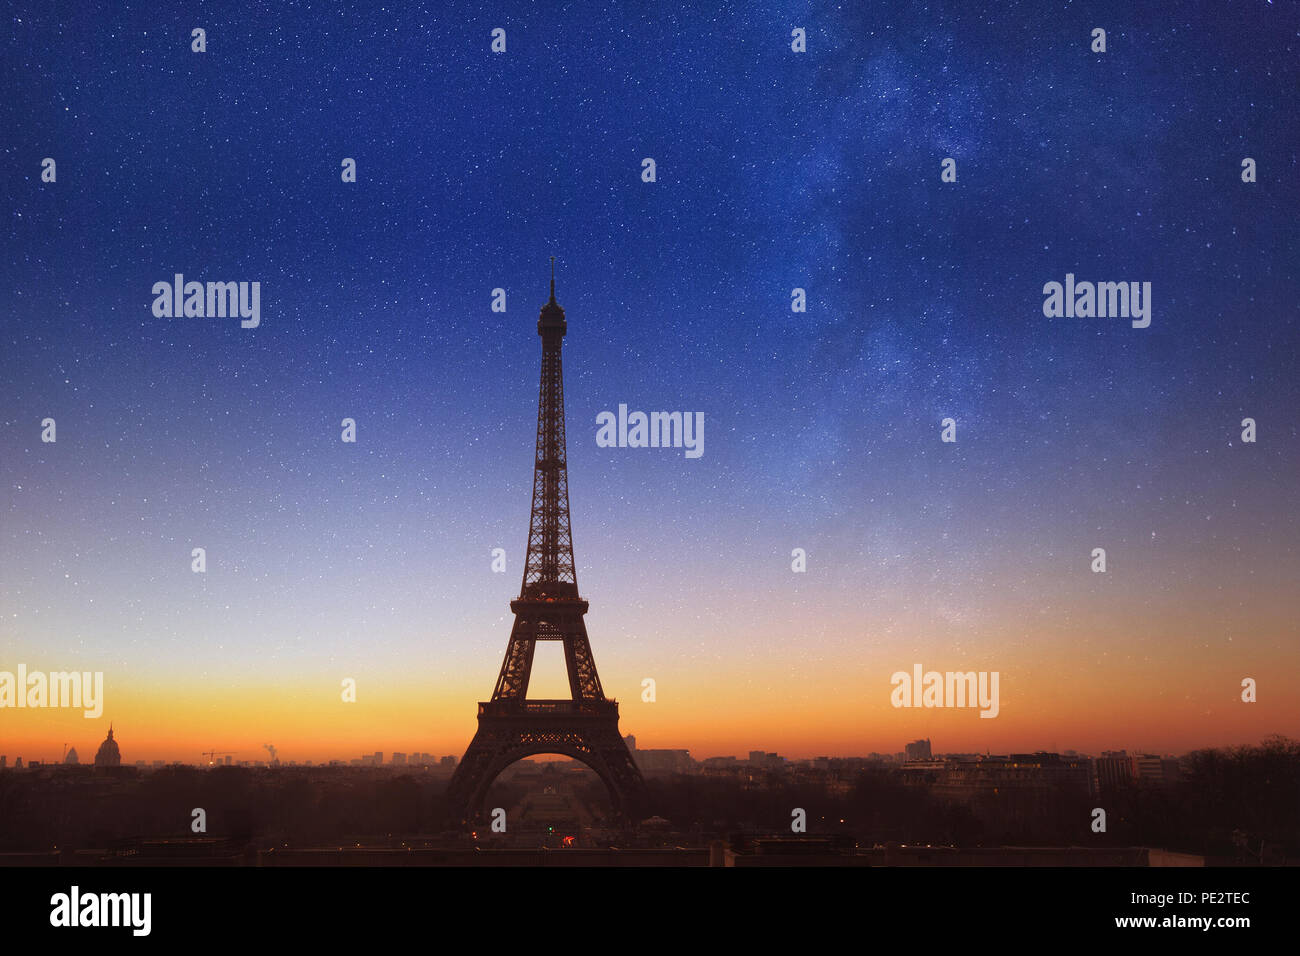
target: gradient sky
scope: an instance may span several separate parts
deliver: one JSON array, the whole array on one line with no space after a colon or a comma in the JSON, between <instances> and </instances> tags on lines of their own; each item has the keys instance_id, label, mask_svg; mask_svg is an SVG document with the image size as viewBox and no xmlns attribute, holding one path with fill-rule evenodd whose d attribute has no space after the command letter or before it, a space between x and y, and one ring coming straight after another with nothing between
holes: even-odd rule
<instances>
[{"instance_id":1,"label":"gradient sky","mask_svg":"<svg viewBox=\"0 0 1300 956\"><path fill-rule=\"evenodd\" d=\"M0 710L0 753L49 760L69 741L88 760L112 719L126 759L197 759L203 749L313 761L379 750L462 754L502 662L526 544L540 354L536 325L552 254L569 329L564 353L573 536L595 662L640 747L688 747L696 757L763 749L799 756L893 752L920 736L942 751L1121 748L1168 751L1247 742L1300 728L1297 305L1300 300L1300 16L1294 3L1019 3L985 15L961 3L738 4L729 12L676 12L629 4L249 5L66 11L19 1L0 47L0 184L9 218L0 278L0 670L104 670L107 704L99 722L69 711ZM1000 671L1002 714L891 708L889 676L912 668ZM244 331L236 319L155 319L151 286L179 272L196 281L261 281L261 327ZM1151 328L1116 319L1044 318L1042 286L1073 271L1079 280L1152 282ZM705 452L597 448L595 417L618 407L705 412ZM540 646L531 696L564 693L558 645ZM1244 676L1260 680L1258 704L1238 702ZM190 572L190 548L207 548L207 574ZM940 443L940 419L958 420L958 443ZM1090 573L1092 548L1107 548L1109 572ZM340 182L341 158L357 159L358 183ZM808 313L791 313L791 288L808 290ZM1242 418L1257 419L1259 442L1240 443ZM339 441L342 418L358 420L357 444ZM794 26L808 29L808 53L790 52ZM340 702L342 678L358 680L358 703ZM44 417L57 419L58 443L40 443ZM657 160L658 183L640 182L642 158ZM207 29L207 53L189 51L194 26ZM957 183L940 182L942 158L957 159ZM1258 183L1240 182L1244 156L1257 160ZM807 549L808 573L790 572L794 547ZM57 159L58 183L40 182L45 156ZM507 574L490 573L494 547L507 550ZM496 26L507 29L507 53L488 51ZM1107 29L1107 53L1088 50L1096 26ZM657 680L657 702L640 702L642 678ZM493 288L507 289L507 313L490 311Z\"/></svg>"}]
</instances>

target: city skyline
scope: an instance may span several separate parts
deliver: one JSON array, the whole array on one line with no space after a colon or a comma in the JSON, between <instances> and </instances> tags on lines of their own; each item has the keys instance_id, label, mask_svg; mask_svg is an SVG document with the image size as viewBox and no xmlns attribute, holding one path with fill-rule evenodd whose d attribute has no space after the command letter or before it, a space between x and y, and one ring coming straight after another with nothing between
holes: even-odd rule
<instances>
[{"instance_id":1,"label":"city skyline","mask_svg":"<svg viewBox=\"0 0 1300 956\"><path fill-rule=\"evenodd\" d=\"M956 748L934 750L934 758L975 754L998 756L1017 754L1051 753L1094 758L1115 753L1126 753L1132 756L1147 754L1179 757L1197 750L1237 746L1254 746L1271 737L1286 737L1279 733L1266 735L1259 740L1192 747L1186 750L1170 750L1123 742L1091 750L1069 746L1013 746L1000 749L970 750ZM761 750L754 746L741 747L729 752L708 753L688 747L676 747L669 742L649 747L632 731L624 735L634 740L633 754L649 751L689 751L692 760L698 762L720 758L734 758L744 760L753 752L775 755L791 762L807 762L819 759L865 760L877 757L893 759L904 755L906 746L917 741L905 741L899 745L902 749L879 749L848 753L786 753L780 750ZM418 749L365 748L345 756L335 753L320 757L308 755L281 754L283 748L277 747L275 761L284 766L328 766L332 764L350 765L378 754L384 755L383 766L393 766L391 759L396 753L404 756L406 765L413 766L416 757L428 758L428 766L435 766L447 756L459 761L461 753L454 750L426 751ZM133 750L128 759L123 757L123 765L184 765L202 767L209 765L206 761L180 757L149 755L139 756ZM55 759L37 751L30 754L5 748L5 741L0 738L0 755L12 769L16 757L21 757L26 765L34 759L44 765L61 765L66 754ZM223 755L229 755L231 766L272 765L264 745L246 752L263 754L257 757L245 757L241 751L219 751ZM522 759L538 761L575 759L562 754L546 754ZM55 749L62 750L65 743L74 752L81 743L63 742ZM84 745L85 752L94 752L89 742ZM210 765L223 765L220 757Z\"/></svg>"}]
</instances>

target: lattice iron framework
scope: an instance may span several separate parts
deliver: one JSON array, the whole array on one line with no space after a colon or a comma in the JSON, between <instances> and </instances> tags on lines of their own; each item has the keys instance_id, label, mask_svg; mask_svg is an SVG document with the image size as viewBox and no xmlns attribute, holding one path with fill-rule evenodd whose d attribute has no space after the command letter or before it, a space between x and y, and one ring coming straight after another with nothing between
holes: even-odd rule
<instances>
[{"instance_id":1,"label":"lattice iron framework","mask_svg":"<svg viewBox=\"0 0 1300 956\"><path fill-rule=\"evenodd\" d=\"M500 771L517 760L538 753L562 753L585 762L605 781L617 808L628 814L634 810L643 790L643 779L618 729L618 703L604 696L586 633L584 617L590 605L578 593L569 510L561 344L568 329L564 311L556 302L553 258L549 300L539 313L538 332L543 344L533 490L527 553L519 599L511 602L515 620L492 699L479 705L478 729L449 786L448 797L453 810L469 820L480 815L488 786ZM527 692L536 643L540 640L563 641L571 700L527 700Z\"/></svg>"}]
</instances>

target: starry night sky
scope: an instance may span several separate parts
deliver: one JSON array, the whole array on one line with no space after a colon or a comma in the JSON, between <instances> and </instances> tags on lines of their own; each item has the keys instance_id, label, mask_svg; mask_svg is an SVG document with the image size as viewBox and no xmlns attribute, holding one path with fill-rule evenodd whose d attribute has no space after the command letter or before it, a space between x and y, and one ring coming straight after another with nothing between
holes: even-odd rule
<instances>
[{"instance_id":1,"label":"starry night sky","mask_svg":"<svg viewBox=\"0 0 1300 956\"><path fill-rule=\"evenodd\" d=\"M1 47L0 158L8 224L0 285L0 669L103 669L109 695L102 722L54 711L0 714L0 751L50 757L66 739L89 751L114 719L125 759L192 759L212 745L253 754L267 737L290 760L398 749L460 754L502 661L526 543L540 353L536 327L552 254L569 327L564 353L573 534L592 647L604 683L642 747L688 747L696 757L764 748L797 756L894 750L922 735L939 751L1190 747L1257 740L1300 721L1297 309L1300 290L1300 13L1292 2L996 4L736 4L726 12L648 11L643 4L195 5L181 12L131 2L112 12L17 2ZM889 707L889 674L912 666L1002 672L1001 718ZM595 416L618 407L705 412L705 453L596 447ZM1075 278L1153 283L1151 328L1116 318L1044 318L1042 286ZM261 320L153 317L151 287L178 272L197 281L261 281ZM563 691L560 666L539 648L533 696ZM1259 704L1237 702L1241 677L1261 679ZM358 679L358 704L339 703L341 678ZM190 548L207 549L208 573L190 573ZM1107 548L1108 573L1089 572L1092 548ZM957 444L939 442L942 418L957 419ZM657 679L657 703L639 702L642 677ZM339 441L342 418L358 420L358 443ZM1242 418L1258 421L1259 442L1240 443ZM793 27L808 29L808 53L790 51ZM340 182L342 158L356 158L358 183ZM58 443L40 443L44 417L57 419ZM191 28L207 30L207 53L190 52ZM490 573L494 547L507 549L507 574ZM492 28L507 30L507 52L489 52ZM792 288L807 289L808 312L791 312ZM940 182L942 158L957 160L957 182ZM1107 29L1107 53L1088 49L1096 26ZM1258 162L1258 183L1240 181L1245 156ZM45 156L57 160L57 183L40 182ZM656 159L658 182L641 182L643 158ZM797 547L808 551L808 573L789 570ZM490 311L495 287L507 290L507 312Z\"/></svg>"}]
</instances>

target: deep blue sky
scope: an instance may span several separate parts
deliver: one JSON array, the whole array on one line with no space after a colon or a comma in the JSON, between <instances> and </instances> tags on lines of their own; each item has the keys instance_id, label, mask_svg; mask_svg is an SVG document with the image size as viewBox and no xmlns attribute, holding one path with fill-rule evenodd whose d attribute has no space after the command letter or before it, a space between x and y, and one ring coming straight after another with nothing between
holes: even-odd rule
<instances>
[{"instance_id":1,"label":"deep blue sky","mask_svg":"<svg viewBox=\"0 0 1300 956\"><path fill-rule=\"evenodd\" d=\"M918 648L1034 643L1008 606L1048 607L1055 621L1086 618L1078 555L1101 543L1150 576L1116 582L1136 607L1158 592L1178 606L1212 574L1222 587L1274 574L1257 602L1289 613L1281 582L1296 566L1300 149L1300 15L1294 2L933 4L736 4L721 14L624 4L196 4L184 10L15 3L1 50L0 157L7 225L0 286L0 647L111 659L130 674L190 668L240 681L238 668L382 660L439 669L489 691L504 646L526 533L539 348L534 326L552 254L570 329L565 355L575 547L601 674L625 666L623 698L655 667L766 683L797 659L812 687L862 646L907 666ZM618 406L705 412L705 456L595 447L595 415ZM245 331L235 319L155 319L151 286L178 271L189 279L261 281L261 328ZM1153 323L1043 317L1041 286L1070 272L1082 280L1152 282ZM213 569L196 594L187 554L205 544ZM1236 454L1242 417L1261 423L1247 468ZM807 547L817 574L790 576L789 551ZM502 546L512 560L505 578L486 574L489 549ZM1115 638L1143 625L1120 617L1096 625ZM359 420L358 446L338 443L342 417ZM958 419L958 445L938 443L939 419ZM59 421L58 446L38 443L40 419ZM808 53L790 52L792 27L808 29ZM359 182L340 183L341 158L356 158ZM808 289L808 313L790 312L793 287ZM1240 182L1242 157L1258 161L1258 183ZM43 157L57 159L58 183L40 183ZM489 311L492 288L507 289L507 314ZM957 159L958 182L940 183L942 158ZM207 29L207 53L190 52L192 27ZM495 26L507 29L507 53L488 51ZM658 183L640 182L642 158L657 160ZM1089 52L1095 26L1107 29L1107 53ZM1177 657L1167 640L1147 660Z\"/></svg>"}]
</instances>

